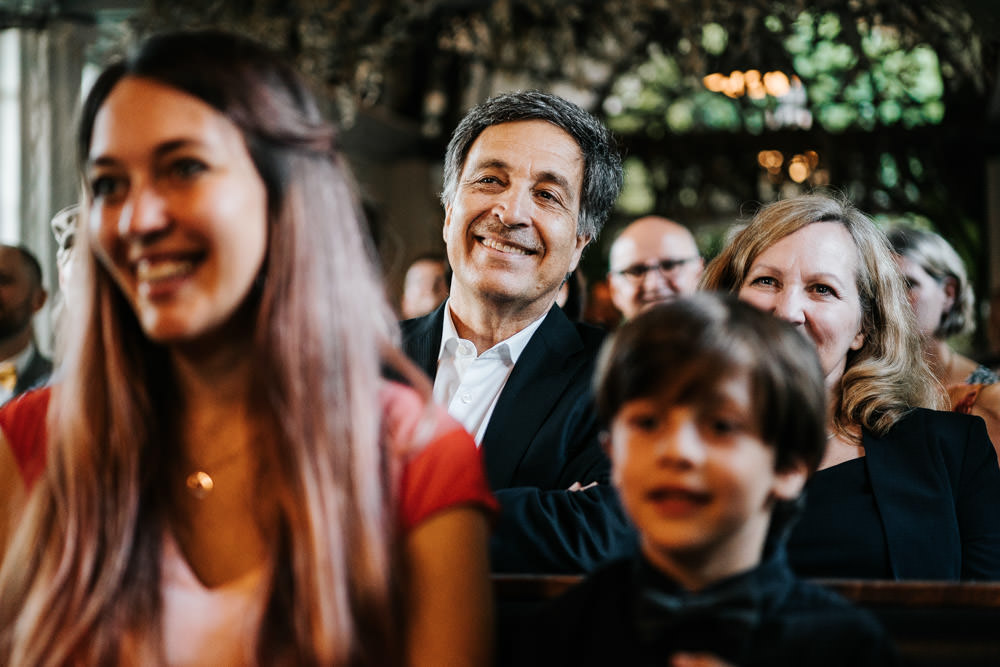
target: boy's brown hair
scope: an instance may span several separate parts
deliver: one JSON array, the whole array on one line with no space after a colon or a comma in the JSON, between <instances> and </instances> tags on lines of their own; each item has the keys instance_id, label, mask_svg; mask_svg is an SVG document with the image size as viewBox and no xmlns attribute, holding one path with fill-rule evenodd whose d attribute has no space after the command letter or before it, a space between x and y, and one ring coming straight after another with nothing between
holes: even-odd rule
<instances>
[{"instance_id":1,"label":"boy's brown hair","mask_svg":"<svg viewBox=\"0 0 1000 667\"><path fill-rule=\"evenodd\" d=\"M608 425L625 402L640 398L666 395L668 400L684 405L709 394L721 378L743 369L750 376L753 413L761 440L776 450L776 469L782 472L800 461L806 464L810 474L817 468L826 447L826 413L827 395L823 374L814 345L794 327L729 295L704 292L650 308L623 325L603 346L595 377L595 394L599 417Z\"/></svg>"}]
</instances>

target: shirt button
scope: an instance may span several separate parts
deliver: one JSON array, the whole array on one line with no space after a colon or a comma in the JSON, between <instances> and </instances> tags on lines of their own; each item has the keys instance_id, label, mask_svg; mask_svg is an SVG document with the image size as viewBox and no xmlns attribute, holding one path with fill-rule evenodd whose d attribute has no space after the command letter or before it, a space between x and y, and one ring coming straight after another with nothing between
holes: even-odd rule
<instances>
[{"instance_id":1,"label":"shirt button","mask_svg":"<svg viewBox=\"0 0 1000 667\"><path fill-rule=\"evenodd\" d=\"M463 403L467 404L472 403L473 397L471 392L465 392L461 394L460 399Z\"/></svg>"}]
</instances>

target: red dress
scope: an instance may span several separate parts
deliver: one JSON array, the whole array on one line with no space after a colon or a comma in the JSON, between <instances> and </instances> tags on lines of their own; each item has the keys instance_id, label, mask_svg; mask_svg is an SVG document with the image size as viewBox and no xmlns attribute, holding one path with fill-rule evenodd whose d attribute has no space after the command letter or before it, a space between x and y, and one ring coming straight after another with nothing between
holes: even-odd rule
<instances>
[{"instance_id":1,"label":"red dress","mask_svg":"<svg viewBox=\"0 0 1000 667\"><path fill-rule=\"evenodd\" d=\"M482 507L492 513L497 509L497 504L487 485L479 452L471 436L439 407L426 405L414 391L400 384L386 383L381 393L382 406L389 443L395 453L406 458L400 483L400 514L403 531L407 531L437 511L458 505L469 504ZM46 416L51 390L47 387L19 395L0 409L0 426L11 448L27 487L31 487L43 471L46 454Z\"/></svg>"},{"instance_id":2,"label":"red dress","mask_svg":"<svg viewBox=\"0 0 1000 667\"><path fill-rule=\"evenodd\" d=\"M387 383L381 393L386 440L391 452L404 460L399 497L400 528L406 533L437 511L468 504L494 513L498 506L487 485L479 453L471 436L439 407L425 404L415 392L399 384ZM164 534L161 569L161 635L166 663L170 667L209 664L247 664L253 661L252 653L261 622L268 588L262 567L251 571L235 580L211 587L204 585L191 570L169 529ZM44 470L46 450L45 421L51 391L47 388L23 394L0 409L0 426L7 438L28 488L33 484ZM145 662L137 657L144 655L141 638L122 638L122 664Z\"/></svg>"}]
</instances>

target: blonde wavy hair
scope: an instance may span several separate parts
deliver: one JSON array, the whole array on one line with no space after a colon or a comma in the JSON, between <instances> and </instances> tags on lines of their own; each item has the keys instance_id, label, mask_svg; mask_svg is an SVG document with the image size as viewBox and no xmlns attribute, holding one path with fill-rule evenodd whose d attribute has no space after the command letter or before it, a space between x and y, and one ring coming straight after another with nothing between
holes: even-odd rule
<instances>
[{"instance_id":1,"label":"blonde wavy hair","mask_svg":"<svg viewBox=\"0 0 1000 667\"><path fill-rule=\"evenodd\" d=\"M943 391L926 364L920 337L907 296L905 285L885 235L872 220L841 195L818 192L778 201L762 207L748 224L737 232L718 256L709 263L702 277L701 289L738 293L756 258L778 241L808 225L819 222L837 222L845 227L857 248L859 260L856 281L862 313L863 347L849 352L839 391L834 392L832 410L834 427L839 434L850 438L851 426L859 425L882 436L904 415L914 407L941 409L945 406Z\"/></svg>"}]
</instances>

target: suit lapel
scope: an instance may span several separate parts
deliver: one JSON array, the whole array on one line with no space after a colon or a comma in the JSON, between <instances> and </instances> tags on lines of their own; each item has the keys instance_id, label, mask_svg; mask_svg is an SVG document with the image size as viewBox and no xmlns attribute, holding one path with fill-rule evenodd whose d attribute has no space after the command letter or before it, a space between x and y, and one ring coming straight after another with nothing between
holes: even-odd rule
<instances>
[{"instance_id":1,"label":"suit lapel","mask_svg":"<svg viewBox=\"0 0 1000 667\"><path fill-rule=\"evenodd\" d=\"M863 440L872 490L885 535L892 574L896 579L918 579L926 577L928 569L939 569L936 564L957 560L946 556L961 549L953 504L942 460L934 460L938 452L925 441L932 435L921 430L925 426L918 413L907 417L885 437L879 437L865 430ZM956 567L951 574L956 579L960 578L960 569ZM920 528L934 525L934 531Z\"/></svg>"},{"instance_id":2,"label":"suit lapel","mask_svg":"<svg viewBox=\"0 0 1000 667\"><path fill-rule=\"evenodd\" d=\"M583 343L573 325L557 307L553 307L537 330L520 356L501 393L483 438L481 450L491 489L511 487L515 471L537 432L549 415L577 370L577 364L566 364L569 358L582 349Z\"/></svg>"},{"instance_id":3,"label":"suit lapel","mask_svg":"<svg viewBox=\"0 0 1000 667\"><path fill-rule=\"evenodd\" d=\"M407 356L417 364L433 380L436 374L443 327L444 308L446 308L447 300L433 312L422 317L409 320L401 323L402 337L402 347Z\"/></svg>"}]
</instances>

